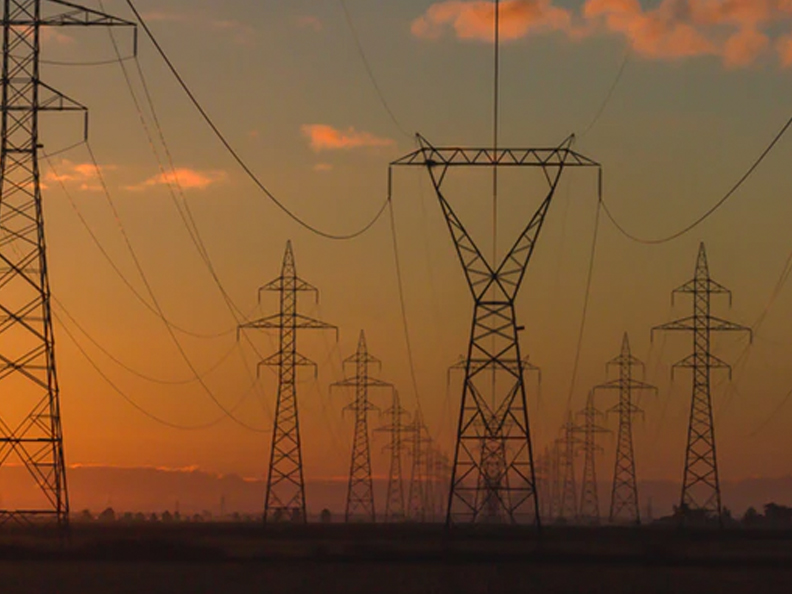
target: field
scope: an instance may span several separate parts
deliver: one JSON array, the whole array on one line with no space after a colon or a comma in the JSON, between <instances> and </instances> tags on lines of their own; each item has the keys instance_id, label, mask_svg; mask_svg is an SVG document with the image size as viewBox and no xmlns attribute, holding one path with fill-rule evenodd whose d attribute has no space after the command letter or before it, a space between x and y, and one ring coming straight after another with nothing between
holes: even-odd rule
<instances>
[{"instance_id":1,"label":"field","mask_svg":"<svg viewBox=\"0 0 792 594\"><path fill-rule=\"evenodd\" d=\"M438 593L538 592L671 594L792 591L792 533L741 530L678 533L675 529L547 528L539 538L532 531L498 528L446 531L433 525L374 526L314 525L304 527L207 524L203 525L75 526L67 542L42 532L14 531L0 535L0 590L3 594L34 593L58 594L131 593L243 593L247 592Z\"/></svg>"}]
</instances>

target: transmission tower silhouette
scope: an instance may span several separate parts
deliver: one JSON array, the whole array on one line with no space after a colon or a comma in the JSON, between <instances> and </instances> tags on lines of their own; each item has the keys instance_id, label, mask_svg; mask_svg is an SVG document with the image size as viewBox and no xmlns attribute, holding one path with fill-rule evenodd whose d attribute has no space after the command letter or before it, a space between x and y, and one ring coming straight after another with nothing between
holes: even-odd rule
<instances>
[{"instance_id":1,"label":"transmission tower silhouette","mask_svg":"<svg viewBox=\"0 0 792 594\"><path fill-rule=\"evenodd\" d=\"M43 82L40 76L42 27L103 26L135 27L134 23L70 3L53 0L46 4L53 14L42 14L42 0L3 0L3 44L0 170L0 293L0 379L3 396L0 408L0 465L19 463L28 471L24 475L37 496L23 506L0 509L0 524L12 521L25 524L43 520L53 520L62 528L68 525L69 506L58 379L55 360L55 341L52 322L51 299L41 191L39 159L41 148L39 117L41 112L81 112L85 114L87 136L87 109Z\"/></svg>"},{"instance_id":2,"label":"transmission tower silhouette","mask_svg":"<svg viewBox=\"0 0 792 594\"><path fill-rule=\"evenodd\" d=\"M431 442L426 425L423 421L421 410L419 409L414 413L408 436L408 441L412 458L411 473L408 495L408 505L407 518L412 521L425 522L427 514L426 503L426 485L427 475L426 450Z\"/></svg>"},{"instance_id":3,"label":"transmission tower silhouette","mask_svg":"<svg viewBox=\"0 0 792 594\"><path fill-rule=\"evenodd\" d=\"M381 361L368 353L364 331L361 331L356 353L343 361L344 366L354 366L354 376L348 377L331 385L331 388L355 388L355 401L344 409L355 413L355 420L345 516L345 521L348 522L359 519L375 523L376 519L373 490L368 424L368 412L377 408L369 401L369 388L388 388L393 390L393 385L372 377L369 369L372 365L381 366Z\"/></svg>"},{"instance_id":4,"label":"transmission tower silhouette","mask_svg":"<svg viewBox=\"0 0 792 594\"><path fill-rule=\"evenodd\" d=\"M259 300L263 291L271 291L280 293L280 313L240 325L240 329L279 330L279 351L258 364L277 367L279 381L265 497L264 522L288 519L294 522L307 522L305 490L296 383L297 368L303 366L316 367L315 363L297 352L297 331L305 329L327 330L332 329L338 331L336 327L298 313L298 294L302 292L314 292L318 301L318 289L298 277L291 241L287 241L286 248L280 276L259 289Z\"/></svg>"},{"instance_id":5,"label":"transmission tower silhouette","mask_svg":"<svg viewBox=\"0 0 792 594\"><path fill-rule=\"evenodd\" d=\"M390 437L390 443L384 447L390 454L390 459L385 511L385 522L391 523L405 521L406 514L403 475L402 456L404 448L404 441L403 436L405 432L411 430L411 426L403 420L410 414L401 406L399 392L395 388L392 392L392 402L390 407L383 412L387 420L386 424L379 427L374 431L388 433Z\"/></svg>"},{"instance_id":6,"label":"transmission tower silhouette","mask_svg":"<svg viewBox=\"0 0 792 594\"><path fill-rule=\"evenodd\" d=\"M578 430L575 424L572 412L569 411L567 420L562 427L560 436L557 441L559 449L559 474L560 482L559 505L557 512L557 519L564 521L572 521L576 519L578 510L577 503L577 495L575 463L578 441L576 435Z\"/></svg>"},{"instance_id":7,"label":"transmission tower silhouette","mask_svg":"<svg viewBox=\"0 0 792 594\"><path fill-rule=\"evenodd\" d=\"M655 330L692 332L693 353L676 364L673 368L688 368L692 370L693 384L684 473L680 505L678 511L680 522L704 521L713 515L722 523L722 505L716 453L715 433L711 397L711 369L725 369L731 372L729 365L711 353L711 333L718 331L752 331L748 328L711 315L711 295L728 294L731 302L731 291L710 278L705 246L701 242L697 259L694 278L675 290L672 295L689 293L693 298L693 315L653 328Z\"/></svg>"},{"instance_id":8,"label":"transmission tower silhouette","mask_svg":"<svg viewBox=\"0 0 792 594\"><path fill-rule=\"evenodd\" d=\"M592 390L587 397L587 403L584 409L577 414L583 419L582 425L578 425L574 430L583 435L582 446L584 457L581 497L579 509L579 519L583 522L590 524L598 524L600 520L600 513L596 467L596 454L605 450L595 442L597 435L610 432L606 428L598 424L598 420L604 417L603 413L596 409L594 401L594 394Z\"/></svg>"},{"instance_id":9,"label":"transmission tower silhouette","mask_svg":"<svg viewBox=\"0 0 792 594\"><path fill-rule=\"evenodd\" d=\"M446 520L447 524L483 521L492 514L492 501L496 502L502 515L511 523L531 522L538 526L540 522L532 444L530 434L522 360L515 308L515 301L563 171L568 167L600 167L597 163L571 150L572 137L554 149L437 148L419 135L420 148L392 163L390 167L415 166L427 168L474 300L473 322L469 341ZM540 168L548 185L548 193L507 254L498 262L487 258L477 245L445 196L443 186L450 170L458 168L486 168L490 170L526 167ZM481 497L482 485L488 492L488 496Z\"/></svg>"},{"instance_id":10,"label":"transmission tower silhouette","mask_svg":"<svg viewBox=\"0 0 792 594\"><path fill-rule=\"evenodd\" d=\"M641 521L633 440L632 422L634 417L643 412L633 401L633 393L645 390L657 391L656 387L635 379L633 375L633 368L638 367L643 368L643 363L631 354L628 334L624 333L620 355L606 364L606 373L613 367L618 367L620 377L595 387L595 391L604 390L619 390L619 399L617 405L609 409L608 414L618 414L618 423L617 444L609 516L609 522L627 522L640 525Z\"/></svg>"}]
</instances>

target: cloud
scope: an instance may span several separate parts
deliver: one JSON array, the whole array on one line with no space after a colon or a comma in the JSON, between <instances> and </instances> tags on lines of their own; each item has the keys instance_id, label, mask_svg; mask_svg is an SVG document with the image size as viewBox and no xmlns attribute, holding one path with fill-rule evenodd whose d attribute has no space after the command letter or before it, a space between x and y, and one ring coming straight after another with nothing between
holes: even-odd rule
<instances>
[{"instance_id":1,"label":"cloud","mask_svg":"<svg viewBox=\"0 0 792 594\"><path fill-rule=\"evenodd\" d=\"M378 137L366 132L359 132L351 127L344 131L336 129L330 126L321 124L305 125L301 128L303 135L310 139L310 148L316 152L328 150L347 150L366 147L377 148L393 146L395 142L391 139Z\"/></svg>"},{"instance_id":2,"label":"cloud","mask_svg":"<svg viewBox=\"0 0 792 594\"><path fill-rule=\"evenodd\" d=\"M99 172L112 171L118 169L116 165L106 165L100 166L98 171L94 163L74 163L68 160L64 160L56 167L50 168L43 178L47 181L63 184L77 185L80 190L87 191L101 192L103 187L100 181Z\"/></svg>"},{"instance_id":3,"label":"cloud","mask_svg":"<svg viewBox=\"0 0 792 594\"><path fill-rule=\"evenodd\" d=\"M239 21L223 19L217 19L205 14L195 13L183 13L167 11L153 11L143 14L144 21L153 22L174 23L192 26L200 29L217 31L226 33L236 44L250 46L255 39L255 30L249 25Z\"/></svg>"},{"instance_id":4,"label":"cloud","mask_svg":"<svg viewBox=\"0 0 792 594\"><path fill-rule=\"evenodd\" d=\"M637 56L654 60L678 60L702 56L718 57L727 68L748 67L775 50L782 66L792 66L792 33L784 35L783 25L792 26L792 0L657 0L650 9L639 0L585 0L579 12L556 7L551 0L504 0L501 4L501 37L505 40L521 39L533 34L560 32L570 39L579 40L603 33L621 35ZM433 40L451 31L459 40L493 42L494 2L490 0L443 0L432 5L412 23L412 32L416 37Z\"/></svg>"},{"instance_id":5,"label":"cloud","mask_svg":"<svg viewBox=\"0 0 792 594\"><path fill-rule=\"evenodd\" d=\"M199 190L204 190L211 186L224 181L227 177L227 173L223 171L201 171L188 168L176 168L175 170L161 173L135 185L125 187L124 189L132 191L141 191L153 187L164 185L178 185L184 190L196 189Z\"/></svg>"},{"instance_id":6,"label":"cloud","mask_svg":"<svg viewBox=\"0 0 792 594\"><path fill-rule=\"evenodd\" d=\"M429 39L439 39L447 30L453 29L458 39L494 42L494 2L481 0L472 1L448 0L431 5L424 15L413 21L411 28L413 34L417 37ZM500 35L502 40L508 41L522 38L533 32L544 31L572 31L572 14L564 9L552 6L551 0L505 0L501 3L500 16Z\"/></svg>"},{"instance_id":7,"label":"cloud","mask_svg":"<svg viewBox=\"0 0 792 594\"><path fill-rule=\"evenodd\" d=\"M331 164L325 163L319 163L314 166L314 171L321 173L325 173L329 172L333 170L333 166Z\"/></svg>"},{"instance_id":8,"label":"cloud","mask_svg":"<svg viewBox=\"0 0 792 594\"><path fill-rule=\"evenodd\" d=\"M302 29L310 29L316 32L319 32L323 30L324 26L323 22L317 17L308 15L309 16L302 16L297 19L297 26Z\"/></svg>"}]
</instances>

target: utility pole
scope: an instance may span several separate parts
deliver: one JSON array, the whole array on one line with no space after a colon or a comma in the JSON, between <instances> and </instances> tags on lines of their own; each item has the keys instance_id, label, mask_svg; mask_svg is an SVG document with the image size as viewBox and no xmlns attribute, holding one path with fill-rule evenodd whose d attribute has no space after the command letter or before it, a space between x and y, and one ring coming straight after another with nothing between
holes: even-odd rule
<instances>
[{"instance_id":1,"label":"utility pole","mask_svg":"<svg viewBox=\"0 0 792 594\"><path fill-rule=\"evenodd\" d=\"M633 375L633 368L638 367L643 368L643 363L632 355L628 335L624 333L620 355L606 364L606 374L612 366L619 369L619 378L597 386L594 390L619 390L619 400L617 405L607 410L609 414L618 413L618 423L617 444L610 505L609 518L610 523L625 521L638 525L641 523L633 439L632 421L635 416L644 412L633 402L633 393L644 390L658 391L656 387L635 379Z\"/></svg>"},{"instance_id":2,"label":"utility pole","mask_svg":"<svg viewBox=\"0 0 792 594\"><path fill-rule=\"evenodd\" d=\"M583 434L583 443L584 460L581 499L579 513L581 521L591 524L600 524L600 514L596 468L596 454L604 450L596 442L596 434L609 433L608 429L597 424L598 419L604 417L603 413L596 409L594 402L594 391L588 394L586 407L577 414L583 418L583 425L577 427L576 431Z\"/></svg>"},{"instance_id":3,"label":"utility pole","mask_svg":"<svg viewBox=\"0 0 792 594\"><path fill-rule=\"evenodd\" d=\"M134 23L70 3L52 0L46 4L53 14L43 14L41 0L3 0L3 42L0 169L0 365L0 391L3 395L0 411L0 465L18 463L26 468L25 479L38 496L25 505L0 509L0 525L10 521L26 524L42 520L54 520L61 529L68 526L69 504L51 308L51 297L46 246L39 160L43 146L40 137L39 115L43 112L80 112L85 114L87 135L87 109L43 82L40 76L42 27L101 26L135 27Z\"/></svg>"},{"instance_id":4,"label":"utility pole","mask_svg":"<svg viewBox=\"0 0 792 594\"><path fill-rule=\"evenodd\" d=\"M372 377L369 369L371 365L381 366L381 362L368 353L364 331L361 330L356 353L344 361L344 366L354 366L355 375L333 384L330 388L355 388L355 401L344 409L355 412L355 420L345 516L345 522L354 521L356 517L372 523L376 522L372 477L368 425L368 412L377 408L369 401L369 388L394 388L391 384Z\"/></svg>"},{"instance_id":5,"label":"utility pole","mask_svg":"<svg viewBox=\"0 0 792 594\"><path fill-rule=\"evenodd\" d=\"M297 312L299 292L314 292L318 301L318 289L297 276L296 266L291 241L287 241L286 248L280 276L259 289L259 299L263 291L279 292L280 298L280 313L241 325L240 329L279 330L279 351L264 360L259 365L277 366L279 381L265 499L264 522L286 519L300 523L307 523L305 490L296 383L296 371L299 366L317 366L312 361L297 352L297 331L305 329L327 330L335 327Z\"/></svg>"},{"instance_id":6,"label":"utility pole","mask_svg":"<svg viewBox=\"0 0 792 594\"><path fill-rule=\"evenodd\" d=\"M392 393L392 405L382 413L388 418L386 425L378 427L375 431L388 433L390 437L390 443L384 448L390 451L390 460L385 512L385 522L391 523L404 521L406 517L404 487L403 480L402 453L404 448L403 437L404 433L410 430L411 426L403 421L410 414L401 405L398 391L394 389Z\"/></svg>"},{"instance_id":7,"label":"utility pole","mask_svg":"<svg viewBox=\"0 0 792 594\"><path fill-rule=\"evenodd\" d=\"M652 330L680 331L691 332L693 340L693 353L676 364L673 368L688 368L692 370L693 384L683 483L679 511L679 519L682 524L691 521L705 523L713 514L722 526L722 505L716 453L715 433L711 397L711 369L731 369L729 365L711 353L711 333L719 331L745 331L751 333L749 328L721 319L711 315L711 295L723 294L731 296L730 291L710 278L705 246L701 242L697 259L694 278L677 289L671 294L690 294L693 298L693 315L657 327Z\"/></svg>"},{"instance_id":8,"label":"utility pole","mask_svg":"<svg viewBox=\"0 0 792 594\"><path fill-rule=\"evenodd\" d=\"M567 420L562 427L560 436L557 440L559 451L559 474L560 482L559 505L557 519L565 521L575 521L578 512L575 462L578 441L576 437L577 428L570 410Z\"/></svg>"},{"instance_id":9,"label":"utility pole","mask_svg":"<svg viewBox=\"0 0 792 594\"><path fill-rule=\"evenodd\" d=\"M571 150L571 138L555 149L527 149L435 147L419 135L420 148L392 163L391 167L412 166L425 168L429 174L474 300L473 322L468 345L446 521L447 525L483 521L492 514L493 500L500 508L500 514L510 523L531 523L538 527L540 523L533 450L530 433L519 333L524 328L517 323L515 302L563 171L569 167L587 167L599 169L599 164ZM502 259L486 256L473 239L446 196L444 186L450 171L459 168L509 169L540 168L548 185L547 193L508 251ZM482 486L490 493L482 498Z\"/></svg>"}]
</instances>

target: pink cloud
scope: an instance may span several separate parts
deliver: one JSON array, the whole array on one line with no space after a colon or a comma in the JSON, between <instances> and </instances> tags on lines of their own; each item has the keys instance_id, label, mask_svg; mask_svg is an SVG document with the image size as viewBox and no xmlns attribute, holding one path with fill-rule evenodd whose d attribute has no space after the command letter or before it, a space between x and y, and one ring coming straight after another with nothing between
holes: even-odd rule
<instances>
[{"instance_id":1,"label":"pink cloud","mask_svg":"<svg viewBox=\"0 0 792 594\"><path fill-rule=\"evenodd\" d=\"M211 186L224 181L227 177L227 173L223 171L200 171L188 168L176 168L175 170L161 173L133 186L126 186L125 189L133 191L141 191L153 187L163 185L177 185L184 190L189 190L193 189L204 190Z\"/></svg>"},{"instance_id":2,"label":"pink cloud","mask_svg":"<svg viewBox=\"0 0 792 594\"><path fill-rule=\"evenodd\" d=\"M774 46L782 65L792 66L792 35L779 34L779 26L792 23L792 0L660 0L648 9L638 0L586 0L579 12L554 6L553 0L502 0L501 5L501 39L514 40L541 33L560 32L570 39L579 40L602 32L622 36L638 57L655 60L678 60L701 56L716 56L729 68L749 66L770 53ZM442 0L430 6L423 15L413 21L412 32L416 37L432 40L451 32L459 40L492 42L494 35L494 2L490 0Z\"/></svg>"},{"instance_id":3,"label":"pink cloud","mask_svg":"<svg viewBox=\"0 0 792 594\"><path fill-rule=\"evenodd\" d=\"M333 170L333 166L331 164L325 163L319 163L314 166L314 171L321 173L325 173L329 172Z\"/></svg>"},{"instance_id":4,"label":"pink cloud","mask_svg":"<svg viewBox=\"0 0 792 594\"><path fill-rule=\"evenodd\" d=\"M328 150L347 150L366 147L377 148L392 146L396 143L391 139L378 137L366 132L359 132L351 127L344 131L336 129L331 126L320 124L305 125L301 128L303 135L309 139L311 149L317 152Z\"/></svg>"},{"instance_id":5,"label":"pink cloud","mask_svg":"<svg viewBox=\"0 0 792 594\"><path fill-rule=\"evenodd\" d=\"M68 184L77 185L80 190L98 192L104 190L99 178L99 172L93 163L74 163L65 159L55 168L49 169L43 178L47 181L62 184ZM118 166L112 165L105 165L98 168L103 172L116 170Z\"/></svg>"},{"instance_id":6,"label":"pink cloud","mask_svg":"<svg viewBox=\"0 0 792 594\"><path fill-rule=\"evenodd\" d=\"M438 39L448 30L453 29L458 39L494 42L494 23L495 15L494 2L481 0L470 1L448 0L431 5L424 15L413 21L411 28L412 32L417 38ZM551 5L551 0L505 0L501 3L500 22L500 35L503 40L513 40L522 38L535 31L571 31L571 12Z\"/></svg>"},{"instance_id":7,"label":"pink cloud","mask_svg":"<svg viewBox=\"0 0 792 594\"><path fill-rule=\"evenodd\" d=\"M323 22L318 18L314 16L309 15L297 18L297 27L305 29L310 29L316 32L319 32L323 30L324 26Z\"/></svg>"}]
</instances>

